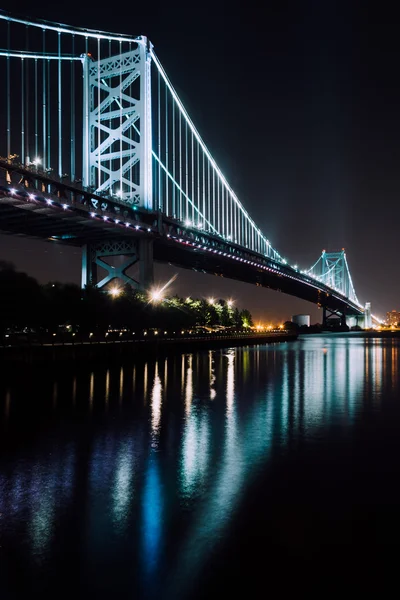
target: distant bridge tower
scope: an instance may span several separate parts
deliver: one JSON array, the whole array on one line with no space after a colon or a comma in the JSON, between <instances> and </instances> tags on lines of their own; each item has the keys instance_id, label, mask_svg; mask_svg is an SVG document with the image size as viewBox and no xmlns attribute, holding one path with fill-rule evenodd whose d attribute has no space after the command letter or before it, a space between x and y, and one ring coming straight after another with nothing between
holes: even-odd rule
<instances>
[{"instance_id":1,"label":"distant bridge tower","mask_svg":"<svg viewBox=\"0 0 400 600\"><path fill-rule=\"evenodd\" d=\"M323 250L321 255L317 261L307 272L310 275L325 285L328 286L343 296L347 297L354 303L359 304L354 288L347 261L344 247L341 251L335 252L327 252ZM343 312L329 309L323 305L323 326L328 327L332 321L339 320L342 327L346 327L346 316Z\"/></svg>"}]
</instances>

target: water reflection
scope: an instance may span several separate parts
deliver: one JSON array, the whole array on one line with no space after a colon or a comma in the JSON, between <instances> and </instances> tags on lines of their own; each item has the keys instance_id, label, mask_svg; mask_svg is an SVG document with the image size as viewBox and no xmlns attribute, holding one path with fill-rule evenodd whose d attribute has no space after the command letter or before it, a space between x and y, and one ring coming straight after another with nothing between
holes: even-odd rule
<instances>
[{"instance_id":1,"label":"water reflection","mask_svg":"<svg viewBox=\"0 0 400 600\"><path fill-rule=\"evenodd\" d=\"M74 372L52 380L46 388L40 378L30 387L21 387L21 382L6 384L0 395L2 426L0 476L0 510L5 533L3 547L12 549L17 539L22 540L30 557L43 566L53 560L52 548L58 547L60 557L70 552L61 532L68 526L82 542L81 551L89 564L100 565L121 560L129 562L129 575L154 590L154 597L161 597L155 582L166 569L173 584L163 589L162 597L177 598L200 571L212 547L227 534L245 494L268 463L272 464L278 454L307 441L321 439L331 427L349 429L368 412L379 410L382 396L396 403L399 362L398 341L312 336L297 343L202 352L138 363L130 366ZM27 419L30 423L29 436L26 429ZM89 389L90 415L87 409ZM102 569L97 574L102 582ZM42 428L47 418L48 428Z\"/></svg>"},{"instance_id":2,"label":"water reflection","mask_svg":"<svg viewBox=\"0 0 400 600\"><path fill-rule=\"evenodd\" d=\"M153 385L151 397L151 405L152 419L151 419L153 438L153 443L157 444L156 443L156 437L159 432L160 422L161 416L162 394L162 386L160 377L158 371L158 361L155 366L154 380Z\"/></svg>"}]
</instances>

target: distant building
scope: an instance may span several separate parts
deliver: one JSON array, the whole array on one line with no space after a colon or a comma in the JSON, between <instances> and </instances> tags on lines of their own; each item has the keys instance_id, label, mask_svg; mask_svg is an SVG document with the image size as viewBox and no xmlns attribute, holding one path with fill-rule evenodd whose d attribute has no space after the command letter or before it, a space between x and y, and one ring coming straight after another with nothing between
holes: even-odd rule
<instances>
[{"instance_id":1,"label":"distant building","mask_svg":"<svg viewBox=\"0 0 400 600\"><path fill-rule=\"evenodd\" d=\"M293 323L299 326L305 326L310 327L311 316L306 314L300 314L296 315L293 315L291 318L292 323Z\"/></svg>"},{"instance_id":2,"label":"distant building","mask_svg":"<svg viewBox=\"0 0 400 600\"><path fill-rule=\"evenodd\" d=\"M400 324L400 312L395 310L392 311L388 312L387 313L387 324L390 326L395 326L398 324Z\"/></svg>"}]
</instances>

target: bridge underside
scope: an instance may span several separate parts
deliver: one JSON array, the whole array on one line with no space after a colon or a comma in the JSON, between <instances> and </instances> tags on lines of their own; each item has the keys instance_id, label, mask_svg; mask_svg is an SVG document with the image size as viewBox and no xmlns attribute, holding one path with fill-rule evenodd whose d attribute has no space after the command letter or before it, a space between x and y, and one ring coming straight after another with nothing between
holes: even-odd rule
<instances>
[{"instance_id":1,"label":"bridge underside","mask_svg":"<svg viewBox=\"0 0 400 600\"><path fill-rule=\"evenodd\" d=\"M176 236L160 235L155 213L143 215L139 212L136 219L128 229L123 226L100 220L94 220L90 215L89 209L83 208L87 214L72 212L50 206L29 205L23 201L8 197L0 201L0 230L5 233L22 235L85 248L89 244L99 244L109 241L124 242L143 239L153 242L153 256L155 261L172 264L179 267L233 279L282 292L308 301L344 315L361 315L362 311L358 310L342 299L328 293L316 284L310 285L289 275L281 268L282 272L267 270L262 265L254 266L249 264L237 255L233 261L230 255L224 256L221 250L210 251ZM151 281L151 276L147 276L147 281Z\"/></svg>"},{"instance_id":2,"label":"bridge underside","mask_svg":"<svg viewBox=\"0 0 400 600\"><path fill-rule=\"evenodd\" d=\"M347 316L354 315L362 315L362 311L354 309L346 302L327 294L319 289L294 280L282 274L277 274L239 262L235 262L212 253L203 252L196 250L191 250L186 247L180 247L172 243L161 243L158 239L154 245L154 259L159 262L166 262L176 266L232 279L267 288L293 296L333 310Z\"/></svg>"}]
</instances>

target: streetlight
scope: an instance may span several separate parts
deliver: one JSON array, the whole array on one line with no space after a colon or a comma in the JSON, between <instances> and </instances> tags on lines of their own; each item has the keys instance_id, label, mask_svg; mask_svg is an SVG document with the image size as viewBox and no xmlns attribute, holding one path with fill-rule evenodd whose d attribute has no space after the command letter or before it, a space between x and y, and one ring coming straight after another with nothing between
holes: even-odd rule
<instances>
[{"instance_id":1,"label":"streetlight","mask_svg":"<svg viewBox=\"0 0 400 600\"><path fill-rule=\"evenodd\" d=\"M230 299L227 302L227 304L228 308L232 308L234 301Z\"/></svg>"},{"instance_id":2,"label":"streetlight","mask_svg":"<svg viewBox=\"0 0 400 600\"><path fill-rule=\"evenodd\" d=\"M163 289L161 288L155 288L149 291L149 298L151 302L155 303L160 302L163 298Z\"/></svg>"},{"instance_id":3,"label":"streetlight","mask_svg":"<svg viewBox=\"0 0 400 600\"><path fill-rule=\"evenodd\" d=\"M114 298L118 297L121 293L121 289L117 287L114 287L109 290L110 295Z\"/></svg>"},{"instance_id":4,"label":"streetlight","mask_svg":"<svg viewBox=\"0 0 400 600\"><path fill-rule=\"evenodd\" d=\"M211 298L208 299L209 304L214 305L215 301L215 299L211 297Z\"/></svg>"}]
</instances>

